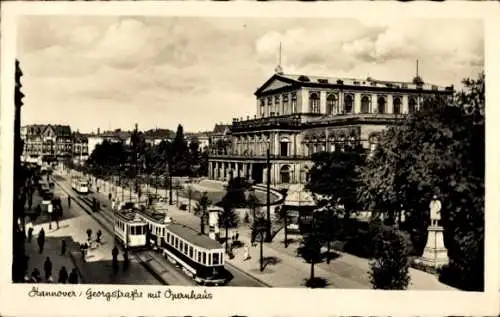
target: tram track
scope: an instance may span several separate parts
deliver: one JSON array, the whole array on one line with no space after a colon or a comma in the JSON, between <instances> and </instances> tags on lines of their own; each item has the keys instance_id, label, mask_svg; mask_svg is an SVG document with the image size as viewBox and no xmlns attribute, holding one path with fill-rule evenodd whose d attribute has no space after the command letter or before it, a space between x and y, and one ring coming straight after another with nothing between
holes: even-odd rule
<instances>
[{"instance_id":1,"label":"tram track","mask_svg":"<svg viewBox=\"0 0 500 317\"><path fill-rule=\"evenodd\" d=\"M159 282L164 285L194 286L198 285L195 282L183 274L178 268L171 265L156 252L149 250L137 251L129 250L129 254ZM87 198L75 193L62 184L65 180L62 176L54 175L58 179L53 179L55 184L64 192L73 199L76 204L85 212L92 217L95 221L99 223L104 230L114 239L114 229L113 225L114 221L114 217L111 210L101 208L101 212L94 212L91 210L92 204ZM174 279L176 283L173 283L161 275L168 275L170 280Z\"/></svg>"}]
</instances>

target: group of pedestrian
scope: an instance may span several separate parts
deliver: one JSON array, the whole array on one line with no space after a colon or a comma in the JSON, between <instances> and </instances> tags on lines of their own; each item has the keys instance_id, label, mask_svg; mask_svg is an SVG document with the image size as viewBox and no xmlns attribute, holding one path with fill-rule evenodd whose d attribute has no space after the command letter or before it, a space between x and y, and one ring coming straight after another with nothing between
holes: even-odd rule
<instances>
[{"instance_id":1,"label":"group of pedestrian","mask_svg":"<svg viewBox=\"0 0 500 317\"><path fill-rule=\"evenodd\" d=\"M118 246L114 246L112 250L112 265L113 273L117 275L119 268L118 263L118 259L119 251L117 247ZM125 247L125 249L123 253L123 269L124 271L128 270L130 263L128 252L129 251Z\"/></svg>"},{"instance_id":2,"label":"group of pedestrian","mask_svg":"<svg viewBox=\"0 0 500 317\"><path fill-rule=\"evenodd\" d=\"M43 265L44 274L43 278L38 268L34 268L30 276L28 275L28 271L26 267L24 279L26 283L40 283L44 282L49 283L55 283L52 274L53 264L49 257L47 257ZM67 283L74 284L78 284L79 278L77 269L73 268L70 274L68 274L66 267L63 265L59 271L57 282L63 284Z\"/></svg>"}]
</instances>

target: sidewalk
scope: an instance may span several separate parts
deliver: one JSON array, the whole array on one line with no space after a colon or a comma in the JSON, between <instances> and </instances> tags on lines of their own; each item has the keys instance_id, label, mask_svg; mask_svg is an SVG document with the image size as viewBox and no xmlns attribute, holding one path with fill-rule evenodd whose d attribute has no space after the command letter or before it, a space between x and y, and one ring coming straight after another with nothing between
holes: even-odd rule
<instances>
[{"instance_id":1,"label":"sidewalk","mask_svg":"<svg viewBox=\"0 0 500 317\"><path fill-rule=\"evenodd\" d=\"M284 248L284 234L283 229L276 235L272 242L263 244L263 251L265 267L264 271L260 273L260 245L251 246L251 233L248 225L243 224L239 228L234 230L239 232L239 240L250 249L251 260L243 260L244 248L233 249L235 257L231 259L226 258L226 262L246 273L274 287L304 287L305 280L309 278L311 265L297 255L298 241L289 244L288 248ZM316 277L325 278L328 282L327 288L362 289L371 289L369 260L344 253L335 251L337 257L328 264L324 262L316 264L314 268ZM415 269L410 268L411 280L409 290L453 290L455 289L439 282L435 276ZM199 218L193 214L176 208L175 193L174 194L174 205L168 207L168 215L176 222L192 227L199 231ZM289 235L288 239L299 240L299 236ZM187 198L179 197L180 203L187 203ZM106 199L108 194L101 191L101 198ZM221 236L226 233L221 229ZM164 190L162 197L166 194Z\"/></svg>"}]
</instances>

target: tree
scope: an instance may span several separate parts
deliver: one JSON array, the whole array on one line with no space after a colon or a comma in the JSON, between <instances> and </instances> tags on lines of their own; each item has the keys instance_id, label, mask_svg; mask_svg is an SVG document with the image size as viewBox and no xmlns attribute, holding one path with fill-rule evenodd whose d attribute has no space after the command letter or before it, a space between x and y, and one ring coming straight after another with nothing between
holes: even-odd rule
<instances>
[{"instance_id":1,"label":"tree","mask_svg":"<svg viewBox=\"0 0 500 317\"><path fill-rule=\"evenodd\" d=\"M314 271L314 267L316 263L320 263L322 259L321 248L321 241L320 236L316 233L315 220L315 215L313 214L312 226L312 230L308 233L304 234L299 247L297 250L298 254L307 262L311 264L310 269L310 278L307 284L314 285L315 278Z\"/></svg>"},{"instance_id":2,"label":"tree","mask_svg":"<svg viewBox=\"0 0 500 317\"><path fill-rule=\"evenodd\" d=\"M347 220L351 213L358 210L359 204L358 203L357 190L360 180L360 168L364 163L361 149L355 147L354 151L344 152L337 151L335 152L322 152L316 153L312 156L313 166L309 172L309 179L306 188L316 195L316 200L325 200L324 204L328 203L335 210L345 212L344 216ZM335 208L343 204L343 209Z\"/></svg>"},{"instance_id":3,"label":"tree","mask_svg":"<svg viewBox=\"0 0 500 317\"><path fill-rule=\"evenodd\" d=\"M263 252L263 244L268 224L268 220L261 216L258 216L260 217L254 219L252 223L251 230L251 240L252 244L256 241L258 240L260 244L260 269L261 273L264 269Z\"/></svg>"},{"instance_id":4,"label":"tree","mask_svg":"<svg viewBox=\"0 0 500 317\"><path fill-rule=\"evenodd\" d=\"M226 194L222 201L222 210L219 214L218 218L219 226L225 229L226 243L226 252L228 251L227 246L228 248L228 232L230 228L234 228L238 226L239 220L234 208L234 205Z\"/></svg>"},{"instance_id":5,"label":"tree","mask_svg":"<svg viewBox=\"0 0 500 317\"><path fill-rule=\"evenodd\" d=\"M172 143L172 156L173 154L172 163L172 169L173 175L178 176L184 176L188 175L190 171L189 156L189 151L187 143L184 136L184 131L182 125L179 124L177 128L176 135Z\"/></svg>"},{"instance_id":6,"label":"tree","mask_svg":"<svg viewBox=\"0 0 500 317\"><path fill-rule=\"evenodd\" d=\"M407 256L406 244L404 239L401 234L394 229L384 230L381 232L381 236L376 237L375 250L375 258L370 262L371 272L370 276L373 289L396 290L405 290L408 286L410 281L409 270L409 266Z\"/></svg>"},{"instance_id":7,"label":"tree","mask_svg":"<svg viewBox=\"0 0 500 317\"><path fill-rule=\"evenodd\" d=\"M205 234L205 225L207 221L208 215L208 207L211 203L211 202L208 198L207 192L204 192L201 197L198 201L194 209L196 215L200 217L200 230L201 234Z\"/></svg>"},{"instance_id":8,"label":"tree","mask_svg":"<svg viewBox=\"0 0 500 317\"><path fill-rule=\"evenodd\" d=\"M246 203L248 207L252 214L252 221L255 221L260 210L260 202L256 195L254 190L251 190L248 196Z\"/></svg>"},{"instance_id":9,"label":"tree","mask_svg":"<svg viewBox=\"0 0 500 317\"><path fill-rule=\"evenodd\" d=\"M360 197L367 207L387 215L393 223L398 217L398 210L404 209L410 213L412 221L411 226L423 236L429 221L428 205L432 195L437 194L442 203L442 222L444 229L444 238L450 260L448 275L451 271L461 282L461 288L479 290L483 289L484 271L484 178L485 151L484 118L484 74L480 74L478 78L464 80L464 90L458 93L452 102L441 98L432 98L424 102L421 111L409 116L407 120L381 133L378 147L362 171Z\"/></svg>"}]
</instances>

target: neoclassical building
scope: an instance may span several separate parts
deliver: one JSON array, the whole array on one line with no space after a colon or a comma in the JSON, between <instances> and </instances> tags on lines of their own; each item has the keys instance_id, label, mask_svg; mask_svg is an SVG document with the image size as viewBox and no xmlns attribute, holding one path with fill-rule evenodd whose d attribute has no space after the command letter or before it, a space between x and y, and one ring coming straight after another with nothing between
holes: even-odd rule
<instances>
[{"instance_id":1,"label":"neoclassical building","mask_svg":"<svg viewBox=\"0 0 500 317\"><path fill-rule=\"evenodd\" d=\"M305 182L308 169L312 164L310 158L313 153L323 151L345 151L361 145L368 150L373 149L377 140L377 134L388 126L404 119L406 115L419 110L425 99L437 95L451 99L454 91L453 86L443 87L424 83L418 76L411 82L391 82L372 79L353 79L284 74L279 69L255 92L256 100L256 114L253 118L241 119L234 119L230 128L231 134L231 148L223 154L213 151L209 158L209 179L226 180L232 175L250 178L258 183L265 182L267 173L266 152L270 150L271 183L275 185Z\"/></svg>"}]
</instances>

